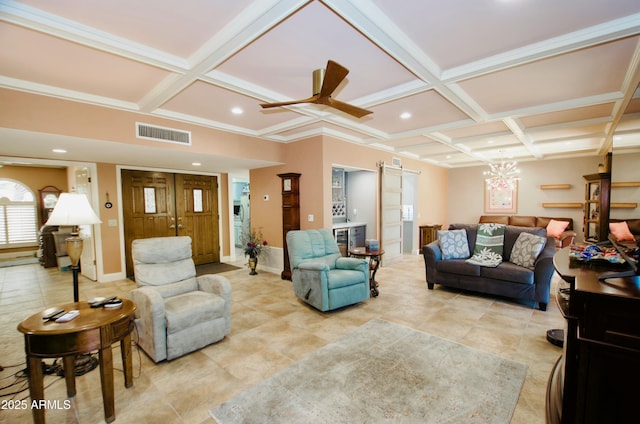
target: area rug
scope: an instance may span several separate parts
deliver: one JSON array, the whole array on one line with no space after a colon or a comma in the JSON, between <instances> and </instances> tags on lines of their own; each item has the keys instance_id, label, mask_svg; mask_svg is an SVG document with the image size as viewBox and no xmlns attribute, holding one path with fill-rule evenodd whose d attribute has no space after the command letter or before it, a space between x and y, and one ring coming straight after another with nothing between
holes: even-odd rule
<instances>
[{"instance_id":1,"label":"area rug","mask_svg":"<svg viewBox=\"0 0 640 424\"><path fill-rule=\"evenodd\" d=\"M211 274L215 274L228 271L240 269L240 267L226 263L217 262L219 263L212 263L200 265L196 265L196 273L198 276L202 275Z\"/></svg>"},{"instance_id":2,"label":"area rug","mask_svg":"<svg viewBox=\"0 0 640 424\"><path fill-rule=\"evenodd\" d=\"M210 410L210 414L219 424L242 423L437 423L508 423L512 417L527 371L526 365L380 319L374 319L333 343L329 344L282 371Z\"/></svg>"}]
</instances>

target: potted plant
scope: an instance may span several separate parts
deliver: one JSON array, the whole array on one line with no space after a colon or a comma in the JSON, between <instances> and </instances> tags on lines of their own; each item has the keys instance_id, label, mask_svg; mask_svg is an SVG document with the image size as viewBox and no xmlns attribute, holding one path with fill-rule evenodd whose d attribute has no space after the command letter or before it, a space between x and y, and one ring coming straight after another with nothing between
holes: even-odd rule
<instances>
[{"instance_id":1,"label":"potted plant","mask_svg":"<svg viewBox=\"0 0 640 424\"><path fill-rule=\"evenodd\" d=\"M245 236L244 251L245 256L249 257L248 263L251 270L250 275L255 275L257 274L256 270L258 259L262 252L262 249L268 246L267 240L264 240L262 234L260 230L257 231L252 229L249 234Z\"/></svg>"}]
</instances>

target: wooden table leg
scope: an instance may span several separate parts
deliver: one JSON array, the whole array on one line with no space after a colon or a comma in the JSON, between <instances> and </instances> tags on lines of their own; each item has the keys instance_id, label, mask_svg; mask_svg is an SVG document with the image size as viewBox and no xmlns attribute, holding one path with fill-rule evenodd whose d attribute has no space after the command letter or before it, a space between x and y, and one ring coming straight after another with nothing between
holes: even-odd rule
<instances>
[{"instance_id":1,"label":"wooden table leg","mask_svg":"<svg viewBox=\"0 0 640 424\"><path fill-rule=\"evenodd\" d=\"M75 355L68 355L63 357L63 367L65 379L67 390L67 395L70 397L74 397L76 393L75 380Z\"/></svg>"},{"instance_id":2,"label":"wooden table leg","mask_svg":"<svg viewBox=\"0 0 640 424\"><path fill-rule=\"evenodd\" d=\"M129 332L120 342L122 360L124 371L124 383L126 388L129 388L133 386L133 370L132 366L131 345L131 336Z\"/></svg>"},{"instance_id":3,"label":"wooden table leg","mask_svg":"<svg viewBox=\"0 0 640 424\"><path fill-rule=\"evenodd\" d=\"M45 424L45 408L33 407L34 400L39 406L39 401L44 399L42 360L37 357L33 357L27 356L28 370L28 374L29 388L32 405L31 406L33 418L35 424Z\"/></svg>"},{"instance_id":4,"label":"wooden table leg","mask_svg":"<svg viewBox=\"0 0 640 424\"><path fill-rule=\"evenodd\" d=\"M99 351L100 372L105 420L108 423L115 421L114 390L113 361L111 345L101 347Z\"/></svg>"}]
</instances>

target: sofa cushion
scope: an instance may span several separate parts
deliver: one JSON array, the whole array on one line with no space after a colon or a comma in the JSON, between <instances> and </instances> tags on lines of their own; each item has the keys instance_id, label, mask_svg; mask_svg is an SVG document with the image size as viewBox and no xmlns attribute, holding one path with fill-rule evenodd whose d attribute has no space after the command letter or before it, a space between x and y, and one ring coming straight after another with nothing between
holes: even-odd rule
<instances>
[{"instance_id":1,"label":"sofa cushion","mask_svg":"<svg viewBox=\"0 0 640 424\"><path fill-rule=\"evenodd\" d=\"M495 223L507 225L509 224L509 216L507 215L484 215L479 218L479 223Z\"/></svg>"},{"instance_id":2,"label":"sofa cushion","mask_svg":"<svg viewBox=\"0 0 640 424\"><path fill-rule=\"evenodd\" d=\"M535 227L547 228L548 225L551 220L567 222L568 224L565 230L573 230L573 220L572 218L544 217L538 217L537 216L536 221Z\"/></svg>"},{"instance_id":3,"label":"sofa cushion","mask_svg":"<svg viewBox=\"0 0 640 424\"><path fill-rule=\"evenodd\" d=\"M615 236L616 240L621 241L636 241L633 235L630 231L629 227L626 221L614 223L614 222L609 223L610 232Z\"/></svg>"},{"instance_id":4,"label":"sofa cushion","mask_svg":"<svg viewBox=\"0 0 640 424\"><path fill-rule=\"evenodd\" d=\"M439 272L452 274L473 276L477 277L480 276L480 266L468 263L462 259L455 260L439 261L436 264L436 270Z\"/></svg>"},{"instance_id":5,"label":"sofa cushion","mask_svg":"<svg viewBox=\"0 0 640 424\"><path fill-rule=\"evenodd\" d=\"M547 238L546 230L545 228L533 227L527 227L507 226L505 230L504 250L503 255L503 261L510 261L511 253L514 245L520 233L524 232L544 237Z\"/></svg>"},{"instance_id":6,"label":"sofa cushion","mask_svg":"<svg viewBox=\"0 0 640 424\"><path fill-rule=\"evenodd\" d=\"M469 247L466 230L461 229L459 230L438 231L439 244L442 252L443 259L447 260L452 259L462 259L470 257Z\"/></svg>"},{"instance_id":7,"label":"sofa cushion","mask_svg":"<svg viewBox=\"0 0 640 424\"><path fill-rule=\"evenodd\" d=\"M538 256L546 244L546 238L528 233L522 232L518 237L513 247L510 258L511 263L531 269L534 269L535 262Z\"/></svg>"},{"instance_id":8,"label":"sofa cushion","mask_svg":"<svg viewBox=\"0 0 640 424\"><path fill-rule=\"evenodd\" d=\"M502 258L504 241L504 235L506 226L502 224L487 223L483 223L478 225L476 242L473 256L466 262L477 265L494 267L498 265L502 262Z\"/></svg>"},{"instance_id":9,"label":"sofa cushion","mask_svg":"<svg viewBox=\"0 0 640 424\"><path fill-rule=\"evenodd\" d=\"M483 277L523 284L534 284L534 272L526 268L514 264L510 262L502 262L499 266L494 268L488 267L481 267L480 274Z\"/></svg>"},{"instance_id":10,"label":"sofa cushion","mask_svg":"<svg viewBox=\"0 0 640 424\"><path fill-rule=\"evenodd\" d=\"M547 234L555 238L559 237L566 229L570 223L566 221L562 221L551 219L546 227Z\"/></svg>"},{"instance_id":11,"label":"sofa cushion","mask_svg":"<svg viewBox=\"0 0 640 424\"><path fill-rule=\"evenodd\" d=\"M348 286L356 284L361 284L363 283L361 270L339 269L333 269L329 271L329 277L327 281L329 291L330 290Z\"/></svg>"},{"instance_id":12,"label":"sofa cushion","mask_svg":"<svg viewBox=\"0 0 640 424\"><path fill-rule=\"evenodd\" d=\"M536 217L532 216L510 216L509 219L509 225L527 227L535 227L536 225Z\"/></svg>"}]
</instances>

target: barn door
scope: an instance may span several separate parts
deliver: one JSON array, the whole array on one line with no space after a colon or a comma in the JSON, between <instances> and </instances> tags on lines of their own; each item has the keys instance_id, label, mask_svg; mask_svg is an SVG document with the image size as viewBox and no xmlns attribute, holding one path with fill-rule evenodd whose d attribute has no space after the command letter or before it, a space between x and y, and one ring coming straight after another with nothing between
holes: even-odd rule
<instances>
[{"instance_id":1,"label":"barn door","mask_svg":"<svg viewBox=\"0 0 640 424\"><path fill-rule=\"evenodd\" d=\"M402 194L403 172L402 167L395 167L387 165L384 162L380 164L380 214L381 223L380 240L381 247L385 252L382 258L382 265L388 265L400 260L402 253L403 234L402 209Z\"/></svg>"}]
</instances>

